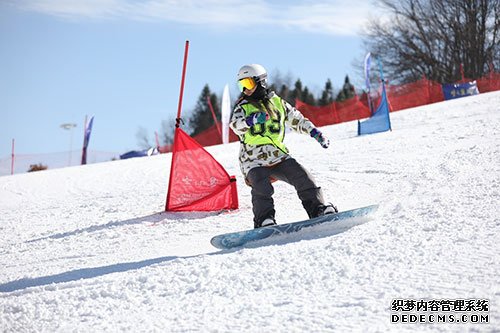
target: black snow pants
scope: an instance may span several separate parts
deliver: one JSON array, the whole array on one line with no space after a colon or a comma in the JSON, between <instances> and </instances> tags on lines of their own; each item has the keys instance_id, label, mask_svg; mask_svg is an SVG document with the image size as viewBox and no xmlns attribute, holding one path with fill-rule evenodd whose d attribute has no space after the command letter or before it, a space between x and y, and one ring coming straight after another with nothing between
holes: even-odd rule
<instances>
[{"instance_id":1,"label":"black snow pants","mask_svg":"<svg viewBox=\"0 0 500 333\"><path fill-rule=\"evenodd\" d=\"M257 167L250 170L247 176L247 181L252 188L251 192L254 218L254 227L259 227L263 220L267 218L274 218L275 214L274 203L273 199L274 189L272 185L272 179L280 180L294 186L305 210L310 218L315 217L319 206L324 204L323 194L321 188L317 187L311 174L293 158L289 158L284 161L271 167Z\"/></svg>"}]
</instances>

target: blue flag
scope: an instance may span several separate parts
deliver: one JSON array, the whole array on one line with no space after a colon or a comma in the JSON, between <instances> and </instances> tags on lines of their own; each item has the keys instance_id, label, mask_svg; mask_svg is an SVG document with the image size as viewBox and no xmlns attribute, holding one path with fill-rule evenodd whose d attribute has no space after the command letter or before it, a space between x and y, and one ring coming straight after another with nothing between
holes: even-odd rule
<instances>
[{"instance_id":1,"label":"blue flag","mask_svg":"<svg viewBox=\"0 0 500 333\"><path fill-rule=\"evenodd\" d=\"M84 143L84 147L87 148L89 142L92 129L93 122L94 116L92 116L86 127L85 132Z\"/></svg>"},{"instance_id":2,"label":"blue flag","mask_svg":"<svg viewBox=\"0 0 500 333\"><path fill-rule=\"evenodd\" d=\"M380 103L377 109L373 115L368 119L362 122L358 121L358 135L370 134L387 131L391 130L391 124L390 122L389 107L385 87L383 84L382 89L382 94Z\"/></svg>"},{"instance_id":3,"label":"blue flag","mask_svg":"<svg viewBox=\"0 0 500 333\"><path fill-rule=\"evenodd\" d=\"M83 165L87 163L87 149L89 142L92 129L93 121L94 117L93 115L90 119L90 120L86 125L84 136L84 140L82 154L82 159L81 164Z\"/></svg>"},{"instance_id":4,"label":"blue flag","mask_svg":"<svg viewBox=\"0 0 500 333\"><path fill-rule=\"evenodd\" d=\"M375 133L391 130L389 103L387 96L382 66L380 59L377 59L379 66L380 76L382 83L382 93L380 103L378 107L375 111L370 118L362 122L358 121L358 135L370 134Z\"/></svg>"}]
</instances>

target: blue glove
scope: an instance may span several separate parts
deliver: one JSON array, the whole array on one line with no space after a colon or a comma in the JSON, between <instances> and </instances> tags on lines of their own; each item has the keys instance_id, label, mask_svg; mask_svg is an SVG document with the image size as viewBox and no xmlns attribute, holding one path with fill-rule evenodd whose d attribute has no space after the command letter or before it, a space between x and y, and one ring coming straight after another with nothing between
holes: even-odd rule
<instances>
[{"instance_id":1,"label":"blue glove","mask_svg":"<svg viewBox=\"0 0 500 333\"><path fill-rule=\"evenodd\" d=\"M312 137L317 141L319 142L322 147L326 149L327 148L329 147L329 140L325 137L323 136L322 132L314 128L315 129L311 130L310 135Z\"/></svg>"},{"instance_id":2,"label":"blue glove","mask_svg":"<svg viewBox=\"0 0 500 333\"><path fill-rule=\"evenodd\" d=\"M251 127L257 124L262 124L266 122L269 118L268 114L264 112L257 112L252 114L245 119L246 123L249 127Z\"/></svg>"}]
</instances>

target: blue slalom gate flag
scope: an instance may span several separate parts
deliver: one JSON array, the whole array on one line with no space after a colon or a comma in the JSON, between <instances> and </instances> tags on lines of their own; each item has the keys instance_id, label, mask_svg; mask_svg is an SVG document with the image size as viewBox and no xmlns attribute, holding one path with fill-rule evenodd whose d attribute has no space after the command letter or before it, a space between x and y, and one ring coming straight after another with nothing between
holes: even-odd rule
<instances>
[{"instance_id":1,"label":"blue slalom gate flag","mask_svg":"<svg viewBox=\"0 0 500 333\"><path fill-rule=\"evenodd\" d=\"M362 122L358 121L358 135L370 134L392 130L391 128L389 104L388 100L385 86L385 82L382 67L382 65L379 58L378 60L381 82L382 80L382 93L380 103L378 107L375 111L370 118Z\"/></svg>"},{"instance_id":2,"label":"blue slalom gate flag","mask_svg":"<svg viewBox=\"0 0 500 333\"><path fill-rule=\"evenodd\" d=\"M93 115L90 119L90 120L86 125L84 136L84 140L82 152L82 159L81 164L83 165L87 163L87 149L89 142L93 124L94 117Z\"/></svg>"},{"instance_id":3,"label":"blue slalom gate flag","mask_svg":"<svg viewBox=\"0 0 500 333\"><path fill-rule=\"evenodd\" d=\"M391 130L390 115L388 101L386 93L385 84L383 84L382 89L382 94L380 103L377 109L373 115L368 119L362 122L358 121L358 135L370 134L388 131Z\"/></svg>"}]
</instances>

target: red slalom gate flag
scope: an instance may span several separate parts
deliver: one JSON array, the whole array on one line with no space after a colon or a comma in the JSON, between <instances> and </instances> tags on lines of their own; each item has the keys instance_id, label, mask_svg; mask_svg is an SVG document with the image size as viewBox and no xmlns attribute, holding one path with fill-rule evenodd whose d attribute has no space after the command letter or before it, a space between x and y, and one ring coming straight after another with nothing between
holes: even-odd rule
<instances>
[{"instance_id":1,"label":"red slalom gate flag","mask_svg":"<svg viewBox=\"0 0 500 333\"><path fill-rule=\"evenodd\" d=\"M175 133L169 184L166 203L166 211L215 211L238 208L238 198L237 193L236 180L234 176L229 176L226 170L199 144L181 129L177 126Z\"/></svg>"}]
</instances>

